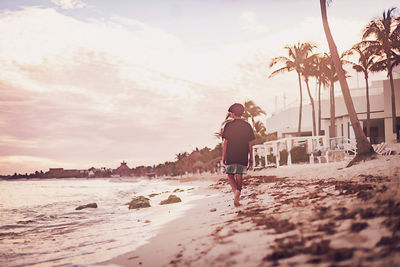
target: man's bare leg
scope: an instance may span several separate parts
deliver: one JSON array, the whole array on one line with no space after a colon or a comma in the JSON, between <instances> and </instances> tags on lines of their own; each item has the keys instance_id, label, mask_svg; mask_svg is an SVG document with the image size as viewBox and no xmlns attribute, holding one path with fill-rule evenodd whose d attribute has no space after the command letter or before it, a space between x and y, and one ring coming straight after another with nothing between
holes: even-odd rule
<instances>
[{"instance_id":1,"label":"man's bare leg","mask_svg":"<svg viewBox=\"0 0 400 267\"><path fill-rule=\"evenodd\" d=\"M234 193L234 204L235 206L239 206L240 204L239 205L240 190L238 189L238 185L234 174L228 174L228 179L229 183L231 186L232 190Z\"/></svg>"}]
</instances>

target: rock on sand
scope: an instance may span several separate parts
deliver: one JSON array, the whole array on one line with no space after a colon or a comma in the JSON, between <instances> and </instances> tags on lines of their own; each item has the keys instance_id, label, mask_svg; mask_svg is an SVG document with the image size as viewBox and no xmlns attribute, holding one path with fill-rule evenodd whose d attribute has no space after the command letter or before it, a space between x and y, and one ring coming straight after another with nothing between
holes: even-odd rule
<instances>
[{"instance_id":1,"label":"rock on sand","mask_svg":"<svg viewBox=\"0 0 400 267\"><path fill-rule=\"evenodd\" d=\"M169 198L160 202L160 205L170 204L174 203L181 202L181 199L175 195L171 195L168 197Z\"/></svg>"},{"instance_id":2,"label":"rock on sand","mask_svg":"<svg viewBox=\"0 0 400 267\"><path fill-rule=\"evenodd\" d=\"M148 198L147 198L143 196L141 196L133 198L129 204L129 209L136 209L149 207L151 206Z\"/></svg>"},{"instance_id":3,"label":"rock on sand","mask_svg":"<svg viewBox=\"0 0 400 267\"><path fill-rule=\"evenodd\" d=\"M99 207L97 205L97 203L89 203L91 204L82 205L77 207L75 210L81 210L87 208L95 208Z\"/></svg>"}]
</instances>

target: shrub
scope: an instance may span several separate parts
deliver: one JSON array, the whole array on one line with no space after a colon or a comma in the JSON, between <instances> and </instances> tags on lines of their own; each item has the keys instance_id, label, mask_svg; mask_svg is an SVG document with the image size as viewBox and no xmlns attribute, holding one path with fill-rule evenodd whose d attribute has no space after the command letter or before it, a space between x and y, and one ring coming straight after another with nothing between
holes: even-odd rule
<instances>
[{"instance_id":1,"label":"shrub","mask_svg":"<svg viewBox=\"0 0 400 267\"><path fill-rule=\"evenodd\" d=\"M254 167L255 166L259 166L260 164L260 158L257 154L255 157Z\"/></svg>"},{"instance_id":2,"label":"shrub","mask_svg":"<svg viewBox=\"0 0 400 267\"><path fill-rule=\"evenodd\" d=\"M261 157L257 155L256 154L255 159L254 166L257 167L265 167L266 163L265 161L265 157L261 156L263 157Z\"/></svg>"},{"instance_id":3,"label":"shrub","mask_svg":"<svg viewBox=\"0 0 400 267\"><path fill-rule=\"evenodd\" d=\"M285 149L279 152L280 154L280 159L279 164L282 165L286 165L287 163L288 155L288 151Z\"/></svg>"},{"instance_id":4,"label":"shrub","mask_svg":"<svg viewBox=\"0 0 400 267\"><path fill-rule=\"evenodd\" d=\"M297 147L293 147L290 152L291 153L291 157L292 163L308 162L309 158L309 157L307 153L306 148L302 146L295 146Z\"/></svg>"},{"instance_id":5,"label":"shrub","mask_svg":"<svg viewBox=\"0 0 400 267\"><path fill-rule=\"evenodd\" d=\"M267 154L267 158L268 162L272 163L276 163L276 158L271 152L268 156Z\"/></svg>"}]
</instances>

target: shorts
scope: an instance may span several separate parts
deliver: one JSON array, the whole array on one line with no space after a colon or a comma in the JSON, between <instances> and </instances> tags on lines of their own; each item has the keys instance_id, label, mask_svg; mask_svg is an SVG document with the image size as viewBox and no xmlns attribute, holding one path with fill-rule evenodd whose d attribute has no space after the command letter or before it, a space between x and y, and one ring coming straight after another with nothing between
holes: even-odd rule
<instances>
[{"instance_id":1,"label":"shorts","mask_svg":"<svg viewBox=\"0 0 400 267\"><path fill-rule=\"evenodd\" d=\"M229 174L246 174L247 172L247 166L242 165L238 164L231 164L226 166L226 173Z\"/></svg>"}]
</instances>

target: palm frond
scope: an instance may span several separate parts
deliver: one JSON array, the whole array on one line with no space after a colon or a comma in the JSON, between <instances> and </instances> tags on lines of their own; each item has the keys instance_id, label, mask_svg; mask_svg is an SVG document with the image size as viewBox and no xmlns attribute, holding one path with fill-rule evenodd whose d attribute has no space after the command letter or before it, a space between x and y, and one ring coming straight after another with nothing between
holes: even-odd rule
<instances>
[{"instance_id":1,"label":"palm frond","mask_svg":"<svg viewBox=\"0 0 400 267\"><path fill-rule=\"evenodd\" d=\"M288 58L283 56L278 56L280 57L276 57L272 58L271 63L270 61L269 67L273 67L275 64L280 63L284 63L292 61Z\"/></svg>"},{"instance_id":2,"label":"palm frond","mask_svg":"<svg viewBox=\"0 0 400 267\"><path fill-rule=\"evenodd\" d=\"M396 54L394 58L394 60L392 64L392 68L398 65L400 65L400 55L398 55Z\"/></svg>"},{"instance_id":3,"label":"palm frond","mask_svg":"<svg viewBox=\"0 0 400 267\"><path fill-rule=\"evenodd\" d=\"M371 66L370 70L373 72L379 72L385 70L386 70L386 65L387 67L386 60L387 59L383 59L381 60L380 60L376 62Z\"/></svg>"},{"instance_id":4,"label":"palm frond","mask_svg":"<svg viewBox=\"0 0 400 267\"><path fill-rule=\"evenodd\" d=\"M293 70L294 69L286 66L284 67L283 67L279 69L272 72L268 77L269 78L273 77L278 74L286 72L289 72Z\"/></svg>"},{"instance_id":5,"label":"palm frond","mask_svg":"<svg viewBox=\"0 0 400 267\"><path fill-rule=\"evenodd\" d=\"M381 25L378 24L377 21L370 21L367 26L363 29L362 39L364 40L371 36L372 35L376 35L378 38L378 35L381 35L382 29Z\"/></svg>"}]
</instances>

